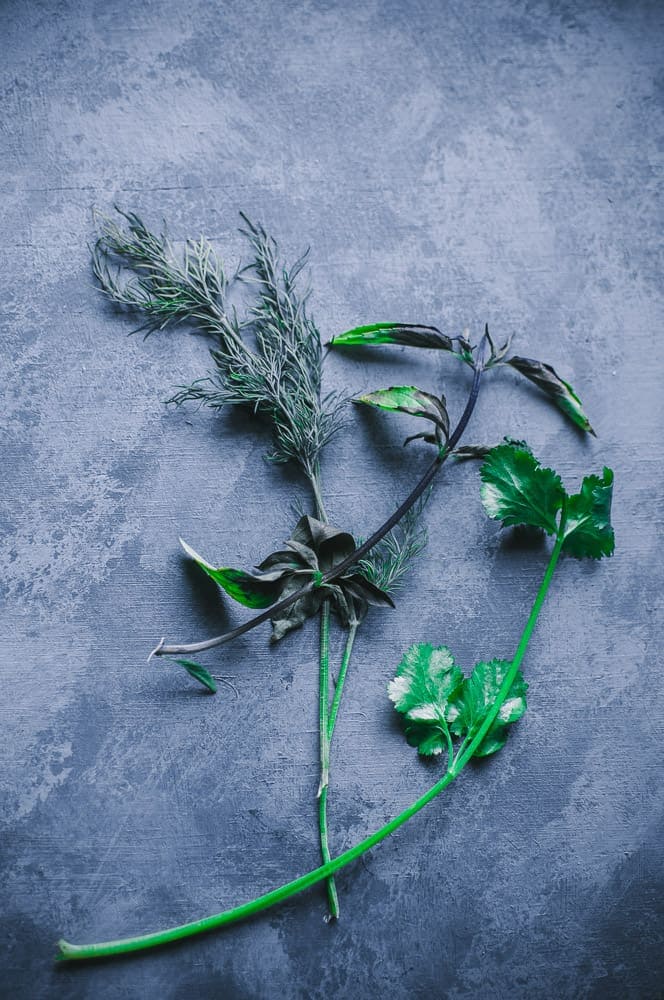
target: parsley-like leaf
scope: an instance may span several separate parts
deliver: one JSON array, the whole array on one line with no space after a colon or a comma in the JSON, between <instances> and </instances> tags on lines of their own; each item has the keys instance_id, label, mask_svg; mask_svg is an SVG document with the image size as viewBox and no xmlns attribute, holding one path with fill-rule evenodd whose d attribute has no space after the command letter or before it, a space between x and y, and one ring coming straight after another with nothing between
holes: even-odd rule
<instances>
[{"instance_id":1,"label":"parsley-like leaf","mask_svg":"<svg viewBox=\"0 0 664 1000\"><path fill-rule=\"evenodd\" d=\"M541 467L539 462L527 448L502 445L491 450L480 471L482 481L481 496L484 507L490 517L501 520L505 526L523 524L541 528L549 534L555 534L557 530L557 514L561 507L565 494L560 478L553 470Z\"/></svg>"},{"instance_id":2,"label":"parsley-like leaf","mask_svg":"<svg viewBox=\"0 0 664 1000\"><path fill-rule=\"evenodd\" d=\"M478 732L495 702L504 679L511 666L509 661L495 659L489 662L481 662L476 665L470 677L464 679L463 685L448 707L447 717L452 734L460 737L472 739ZM507 696L501 707L496 718L483 740L474 752L473 756L483 757L494 753L505 744L508 733L508 726L518 720L526 710L526 693L528 686L519 670Z\"/></svg>"},{"instance_id":3,"label":"parsley-like leaf","mask_svg":"<svg viewBox=\"0 0 664 1000\"><path fill-rule=\"evenodd\" d=\"M446 713L450 700L458 692L463 681L463 674L456 665L449 649L445 646L435 647L429 644L415 644L409 648L398 667L396 676L388 686L388 693L397 710L405 716L407 741L425 756L439 754L448 747L449 739Z\"/></svg>"},{"instance_id":4,"label":"parsley-like leaf","mask_svg":"<svg viewBox=\"0 0 664 1000\"><path fill-rule=\"evenodd\" d=\"M613 471L605 467L601 478L595 475L585 476L579 493L568 498L567 505L563 549L578 558L588 557L598 559L613 554L615 543L614 533L610 519L613 484Z\"/></svg>"}]
</instances>

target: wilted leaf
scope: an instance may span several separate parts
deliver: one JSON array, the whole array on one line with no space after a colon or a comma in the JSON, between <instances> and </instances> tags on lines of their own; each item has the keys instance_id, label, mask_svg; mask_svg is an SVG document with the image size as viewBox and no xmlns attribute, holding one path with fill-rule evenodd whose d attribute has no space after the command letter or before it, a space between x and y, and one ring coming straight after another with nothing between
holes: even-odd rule
<instances>
[{"instance_id":1,"label":"wilted leaf","mask_svg":"<svg viewBox=\"0 0 664 1000\"><path fill-rule=\"evenodd\" d=\"M329 343L333 346L357 346L394 345L436 349L450 351L454 349L453 342L451 338L432 327L384 322L357 327L333 337Z\"/></svg>"},{"instance_id":2,"label":"wilted leaf","mask_svg":"<svg viewBox=\"0 0 664 1000\"><path fill-rule=\"evenodd\" d=\"M570 384L563 380L550 365L532 359L514 356L505 362L518 371L545 392L560 409L581 429L591 434L596 435L584 411L580 400Z\"/></svg>"}]
</instances>

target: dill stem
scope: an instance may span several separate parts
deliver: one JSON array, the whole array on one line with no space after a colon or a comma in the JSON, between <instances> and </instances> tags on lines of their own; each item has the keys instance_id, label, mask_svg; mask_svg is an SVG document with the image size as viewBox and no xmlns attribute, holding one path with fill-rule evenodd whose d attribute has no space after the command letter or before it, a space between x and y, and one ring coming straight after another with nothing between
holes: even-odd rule
<instances>
[{"instance_id":1,"label":"dill stem","mask_svg":"<svg viewBox=\"0 0 664 1000\"><path fill-rule=\"evenodd\" d=\"M397 816L379 829L340 855L319 867L255 899L226 911L192 922L144 935L85 945L75 945L61 938L58 945L60 960L82 960L110 957L161 946L201 933L205 933L242 920L275 905L329 877L384 840L418 813L455 780L469 761L493 724L510 690L522 661L553 576L563 546L565 516L563 511L560 528L544 575L509 670L499 690L491 710L473 739L464 747L452 765L433 786Z\"/></svg>"},{"instance_id":2,"label":"dill stem","mask_svg":"<svg viewBox=\"0 0 664 1000\"><path fill-rule=\"evenodd\" d=\"M479 356L475 365L473 379L468 399L461 417L444 449L440 450L412 491L388 519L341 563L326 572L319 583L329 583L349 569L387 534L415 504L428 488L458 443L469 421L478 398L483 367L484 338L480 346ZM197 643L165 645L163 638L149 656L178 655L196 653L228 643L274 617L313 589L313 584L309 583L299 590L278 602L248 621L221 635Z\"/></svg>"}]
</instances>

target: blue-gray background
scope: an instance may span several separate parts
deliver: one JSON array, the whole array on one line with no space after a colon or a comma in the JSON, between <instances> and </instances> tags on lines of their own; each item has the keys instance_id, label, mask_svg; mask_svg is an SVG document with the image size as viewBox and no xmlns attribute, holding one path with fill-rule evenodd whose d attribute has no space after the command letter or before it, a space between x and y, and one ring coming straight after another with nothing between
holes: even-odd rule
<instances>
[{"instance_id":1,"label":"blue-gray background","mask_svg":"<svg viewBox=\"0 0 664 1000\"><path fill-rule=\"evenodd\" d=\"M661 329L662 5L657 3L395 2L16 2L1 5L1 206L3 510L1 994L10 998L223 997L653 998L664 980L661 599ZM600 436L585 441L516 377L498 372L487 384L466 440L527 435L536 452L574 483L605 463L616 468L616 557L597 565L563 562L528 654L529 710L501 755L469 774L392 839L339 876L343 920L326 926L323 893L316 889L251 923L176 948L104 966L53 969L54 941L101 939L203 916L247 899L316 865L316 628L307 628L272 650L262 630L204 662L235 685L207 698L166 662L144 662L157 638L199 639L244 617L192 574L177 547L178 534L218 562L249 566L287 536L303 487L296 477L262 462L268 439L251 421L163 407L173 385L204 374L206 344L178 329L142 342L95 290L90 273L91 207L109 211L114 201L168 227L175 241L204 232L232 265L239 258L238 209L264 222L292 257L310 243L315 312L324 337L356 323L394 317L478 332L487 320L498 338L514 332L518 351L553 362L579 390ZM476 466L447 469L428 514L432 539L394 613L375 611L360 635L335 743L330 807L333 851L347 847L397 813L431 783L433 774L403 742L384 691L404 647L414 639L449 643L464 664L513 651L543 569L545 552L515 548L479 508ZM406 425L355 413L325 459L326 497L333 521L361 534L378 525L428 461L424 446L401 450ZM458 414L468 376L446 359L394 353L330 358L327 384L359 390L397 381L444 387Z\"/></svg>"}]
</instances>

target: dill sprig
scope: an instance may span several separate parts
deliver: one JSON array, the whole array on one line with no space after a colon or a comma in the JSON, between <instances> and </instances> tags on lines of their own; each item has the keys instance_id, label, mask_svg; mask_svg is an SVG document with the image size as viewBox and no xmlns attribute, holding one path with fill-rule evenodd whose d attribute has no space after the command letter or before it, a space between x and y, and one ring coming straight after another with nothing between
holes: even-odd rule
<instances>
[{"instance_id":1,"label":"dill sprig","mask_svg":"<svg viewBox=\"0 0 664 1000\"><path fill-rule=\"evenodd\" d=\"M401 521L358 562L359 571L374 585L392 595L403 586L403 579L410 569L413 561L421 554L428 542L428 531L422 520L423 510L431 494L430 488L406 514Z\"/></svg>"},{"instance_id":2,"label":"dill sprig","mask_svg":"<svg viewBox=\"0 0 664 1000\"><path fill-rule=\"evenodd\" d=\"M239 274L244 281L255 286L256 300L242 321L227 303L228 280L222 264L207 239L186 241L183 255L179 258L166 234L154 235L134 213L120 213L127 222L127 231L108 218L102 218L99 238L93 252L93 270L105 294L118 304L146 315L140 329L148 335L172 322L191 321L205 331L215 341L210 353L215 367L206 376L179 388L170 401L179 404L192 399L217 409L227 405L246 405L269 421L275 441L268 457L272 462L294 462L301 467L312 486L319 514L324 514L320 482L320 452L343 423L342 410L345 399L338 393L321 394L322 352L319 330L307 310L308 286L301 292L298 283L308 256L304 254L289 269L281 264L277 244L263 228L242 216L253 259ZM255 347L247 341L252 336Z\"/></svg>"}]
</instances>

